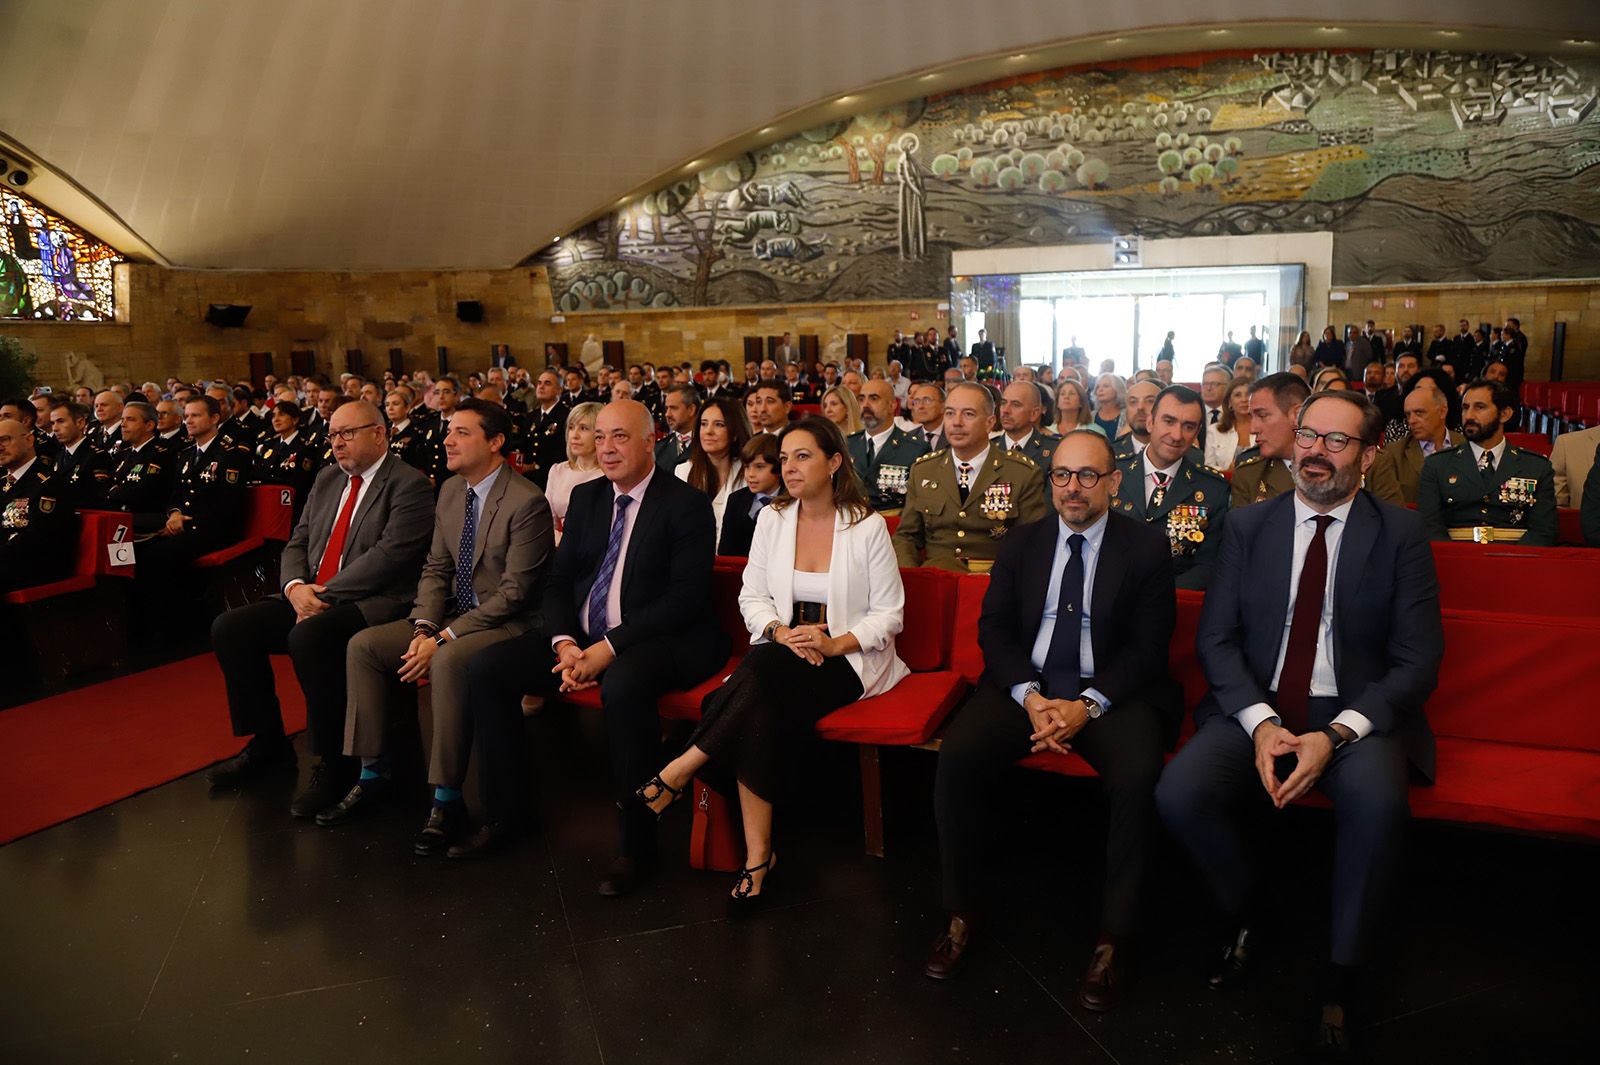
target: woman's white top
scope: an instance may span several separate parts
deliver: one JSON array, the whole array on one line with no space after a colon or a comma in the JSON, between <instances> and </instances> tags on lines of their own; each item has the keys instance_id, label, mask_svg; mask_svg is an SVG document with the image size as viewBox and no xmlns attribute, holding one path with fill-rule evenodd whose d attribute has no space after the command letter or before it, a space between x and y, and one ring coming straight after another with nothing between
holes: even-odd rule
<instances>
[{"instance_id":1,"label":"woman's white top","mask_svg":"<svg viewBox=\"0 0 1600 1065\"><path fill-rule=\"evenodd\" d=\"M780 510L768 505L758 515L740 596L740 609L753 643L765 642L762 634L770 622L788 625L796 601L826 601L828 608L828 631L834 638L853 633L862 650L844 655L859 677L865 698L886 692L911 672L895 653L894 638L902 628L905 597L894 549L884 518L873 511L852 527L841 512L836 519L825 600L815 599L796 585L807 577L794 571L799 503Z\"/></svg>"},{"instance_id":2,"label":"woman's white top","mask_svg":"<svg viewBox=\"0 0 1600 1065\"><path fill-rule=\"evenodd\" d=\"M1237 429L1224 432L1211 427L1207 430L1204 452L1204 463L1215 469L1224 470L1232 468L1238 451L1254 444L1254 436L1249 437L1250 444L1240 445Z\"/></svg>"},{"instance_id":3,"label":"woman's white top","mask_svg":"<svg viewBox=\"0 0 1600 1065\"><path fill-rule=\"evenodd\" d=\"M546 499L559 529L569 508L572 490L578 485L602 476L603 472L598 465L591 469L576 470L567 459L551 467L545 491Z\"/></svg>"},{"instance_id":4,"label":"woman's white top","mask_svg":"<svg viewBox=\"0 0 1600 1065\"><path fill-rule=\"evenodd\" d=\"M829 584L830 574L826 572L797 571L793 572L792 596L795 602L806 602L826 605L829 600Z\"/></svg>"},{"instance_id":5,"label":"woman's white top","mask_svg":"<svg viewBox=\"0 0 1600 1065\"><path fill-rule=\"evenodd\" d=\"M736 457L731 464L729 474L712 500L716 534L716 543L720 543L723 519L728 499L732 492L744 484L742 464ZM688 481L690 469L690 461L686 460L675 466L674 475L681 481Z\"/></svg>"}]
</instances>

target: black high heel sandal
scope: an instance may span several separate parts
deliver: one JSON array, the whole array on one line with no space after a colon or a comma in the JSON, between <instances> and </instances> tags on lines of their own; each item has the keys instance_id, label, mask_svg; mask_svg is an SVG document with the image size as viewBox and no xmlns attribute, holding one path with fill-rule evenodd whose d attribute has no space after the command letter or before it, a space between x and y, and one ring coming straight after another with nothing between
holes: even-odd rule
<instances>
[{"instance_id":1,"label":"black high heel sandal","mask_svg":"<svg viewBox=\"0 0 1600 1065\"><path fill-rule=\"evenodd\" d=\"M775 867L775 852L767 860L755 866L740 869L733 893L727 898L730 917L739 918L751 915L759 911L766 903L770 893L769 884L771 872ZM761 894L752 894L755 886L753 873L767 870L767 876L763 877Z\"/></svg>"},{"instance_id":2,"label":"black high heel sandal","mask_svg":"<svg viewBox=\"0 0 1600 1065\"><path fill-rule=\"evenodd\" d=\"M657 775L640 788L635 791L635 795L649 810L651 803L657 800L665 793L670 793L672 797L671 801L659 811L653 811L658 821L674 805L682 799L687 789L674 788Z\"/></svg>"}]
</instances>

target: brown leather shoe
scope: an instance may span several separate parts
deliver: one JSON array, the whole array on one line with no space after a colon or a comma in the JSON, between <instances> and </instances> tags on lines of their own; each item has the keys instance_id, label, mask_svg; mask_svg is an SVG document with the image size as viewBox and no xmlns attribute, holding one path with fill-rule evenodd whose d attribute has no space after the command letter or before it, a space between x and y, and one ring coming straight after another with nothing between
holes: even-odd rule
<instances>
[{"instance_id":1,"label":"brown leather shoe","mask_svg":"<svg viewBox=\"0 0 1600 1065\"><path fill-rule=\"evenodd\" d=\"M1108 1011L1117 1005L1120 999L1124 976L1123 967L1118 949L1114 943L1102 942L1096 948L1088 968L1080 984L1078 999L1080 1005L1087 1009L1098 1012Z\"/></svg>"},{"instance_id":2,"label":"brown leather shoe","mask_svg":"<svg viewBox=\"0 0 1600 1065\"><path fill-rule=\"evenodd\" d=\"M931 947L925 966L925 974L932 979L943 980L953 977L962 964L971 942L974 924L970 916L953 914L946 929L938 936Z\"/></svg>"}]
</instances>

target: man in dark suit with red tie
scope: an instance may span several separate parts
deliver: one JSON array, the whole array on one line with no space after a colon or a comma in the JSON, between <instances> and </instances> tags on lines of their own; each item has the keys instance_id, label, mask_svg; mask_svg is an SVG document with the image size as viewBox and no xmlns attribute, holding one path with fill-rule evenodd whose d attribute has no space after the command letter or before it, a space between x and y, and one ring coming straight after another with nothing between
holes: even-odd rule
<instances>
[{"instance_id":1,"label":"man in dark suit with red tie","mask_svg":"<svg viewBox=\"0 0 1600 1065\"><path fill-rule=\"evenodd\" d=\"M986 858L995 812L986 807L999 776L1030 753L1075 751L1096 769L1111 802L1101 939L1079 989L1079 1003L1091 1010L1106 1010L1117 1004L1123 987L1123 944L1136 932L1139 897L1160 836L1153 795L1166 749L1175 737L1182 710L1182 693L1167 671L1168 645L1177 619L1173 567L1167 539L1160 531L1112 509L1120 477L1109 442L1100 434L1077 430L1064 436L1050 459L1049 481L1056 515L1015 529L1004 540L990 579L978 628L986 669L978 690L958 714L943 739L934 791L949 925L935 941L926 965L927 976L942 980L954 974L966 956L987 895Z\"/></svg>"},{"instance_id":2,"label":"man in dark suit with red tie","mask_svg":"<svg viewBox=\"0 0 1600 1065\"><path fill-rule=\"evenodd\" d=\"M1436 684L1444 641L1433 557L1418 514L1380 502L1360 487L1381 443L1382 413L1353 392L1314 393L1300 410L1293 465L1296 490L1242 510L1227 523L1219 562L1206 596L1196 644L1211 690L1196 708L1197 732L1168 766L1156 791L1160 814L1199 866L1228 923L1227 940L1208 982L1219 991L1239 983L1253 963L1261 898L1273 889L1244 820L1249 809L1282 809L1316 785L1333 803L1336 822L1330 956L1314 1038L1324 1052L1348 1050L1348 1007L1364 985L1360 967L1367 962L1399 862L1408 816L1408 770L1431 781L1435 768L1434 740L1422 707Z\"/></svg>"},{"instance_id":3,"label":"man in dark suit with red tie","mask_svg":"<svg viewBox=\"0 0 1600 1065\"><path fill-rule=\"evenodd\" d=\"M292 771L297 761L285 734L269 654L289 653L306 698L309 748L320 760L307 787L290 807L297 816L310 816L337 799L350 783L339 770L352 767L341 757L346 709L346 644L362 629L403 617L412 602L433 524L433 494L427 477L389 454L385 425L376 407L364 400L343 404L330 419L330 436L335 462L319 473L280 561L281 593L222 614L212 626L212 645L224 675L234 735L251 737L241 753L213 767L206 776L212 787L238 786L267 772Z\"/></svg>"},{"instance_id":4,"label":"man in dark suit with red tie","mask_svg":"<svg viewBox=\"0 0 1600 1065\"><path fill-rule=\"evenodd\" d=\"M576 486L545 587L542 628L486 649L471 663L469 697L477 751L483 762L487 824L448 853L460 859L485 853L517 833L527 805L527 771L520 702L525 693L559 687L563 692L599 687L611 755L612 782L620 813L620 853L598 887L608 898L628 894L649 872L656 856L656 817L633 795L662 765L657 699L666 691L690 687L707 679L727 662L728 638L718 624L709 595L715 546L715 523L709 497L655 465L651 412L634 399L609 403L596 419L597 458L605 477Z\"/></svg>"}]
</instances>

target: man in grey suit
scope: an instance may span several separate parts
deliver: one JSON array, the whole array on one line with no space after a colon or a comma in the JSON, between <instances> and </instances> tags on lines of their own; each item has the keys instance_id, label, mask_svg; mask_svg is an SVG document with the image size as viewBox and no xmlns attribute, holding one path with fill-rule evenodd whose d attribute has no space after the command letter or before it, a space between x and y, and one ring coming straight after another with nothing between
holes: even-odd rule
<instances>
[{"instance_id":1,"label":"man in grey suit","mask_svg":"<svg viewBox=\"0 0 1600 1065\"><path fill-rule=\"evenodd\" d=\"M366 627L402 617L413 596L432 521L432 492L426 476L389 456L385 424L375 405L359 400L344 405L331 417L330 436L335 462L320 472L280 561L281 593L219 615L212 627L212 645L223 672L234 735L252 737L241 753L211 768L206 777L213 787L235 787L261 775L293 772L297 759L284 729L269 655L288 653L306 700L309 748L319 759L308 786L290 805L295 816L310 816L339 796L338 786L345 702L345 651L349 640Z\"/></svg>"},{"instance_id":2,"label":"man in grey suit","mask_svg":"<svg viewBox=\"0 0 1600 1065\"><path fill-rule=\"evenodd\" d=\"M413 847L419 855L442 854L465 829L467 815L460 791L467 772L472 736L466 705L467 664L484 648L537 627L544 570L553 550L553 518L542 491L508 465L502 455L513 432L509 415L497 404L464 399L450 418L444 446L451 477L441 484L431 544L410 617L366 630L350 642L347 661L349 694L345 720L345 753L362 758L361 776L342 799L316 815L319 825L337 825L380 804L391 795L386 740L389 695L396 679L407 684L430 680L433 728L428 780L435 788L433 808Z\"/></svg>"}]
</instances>

